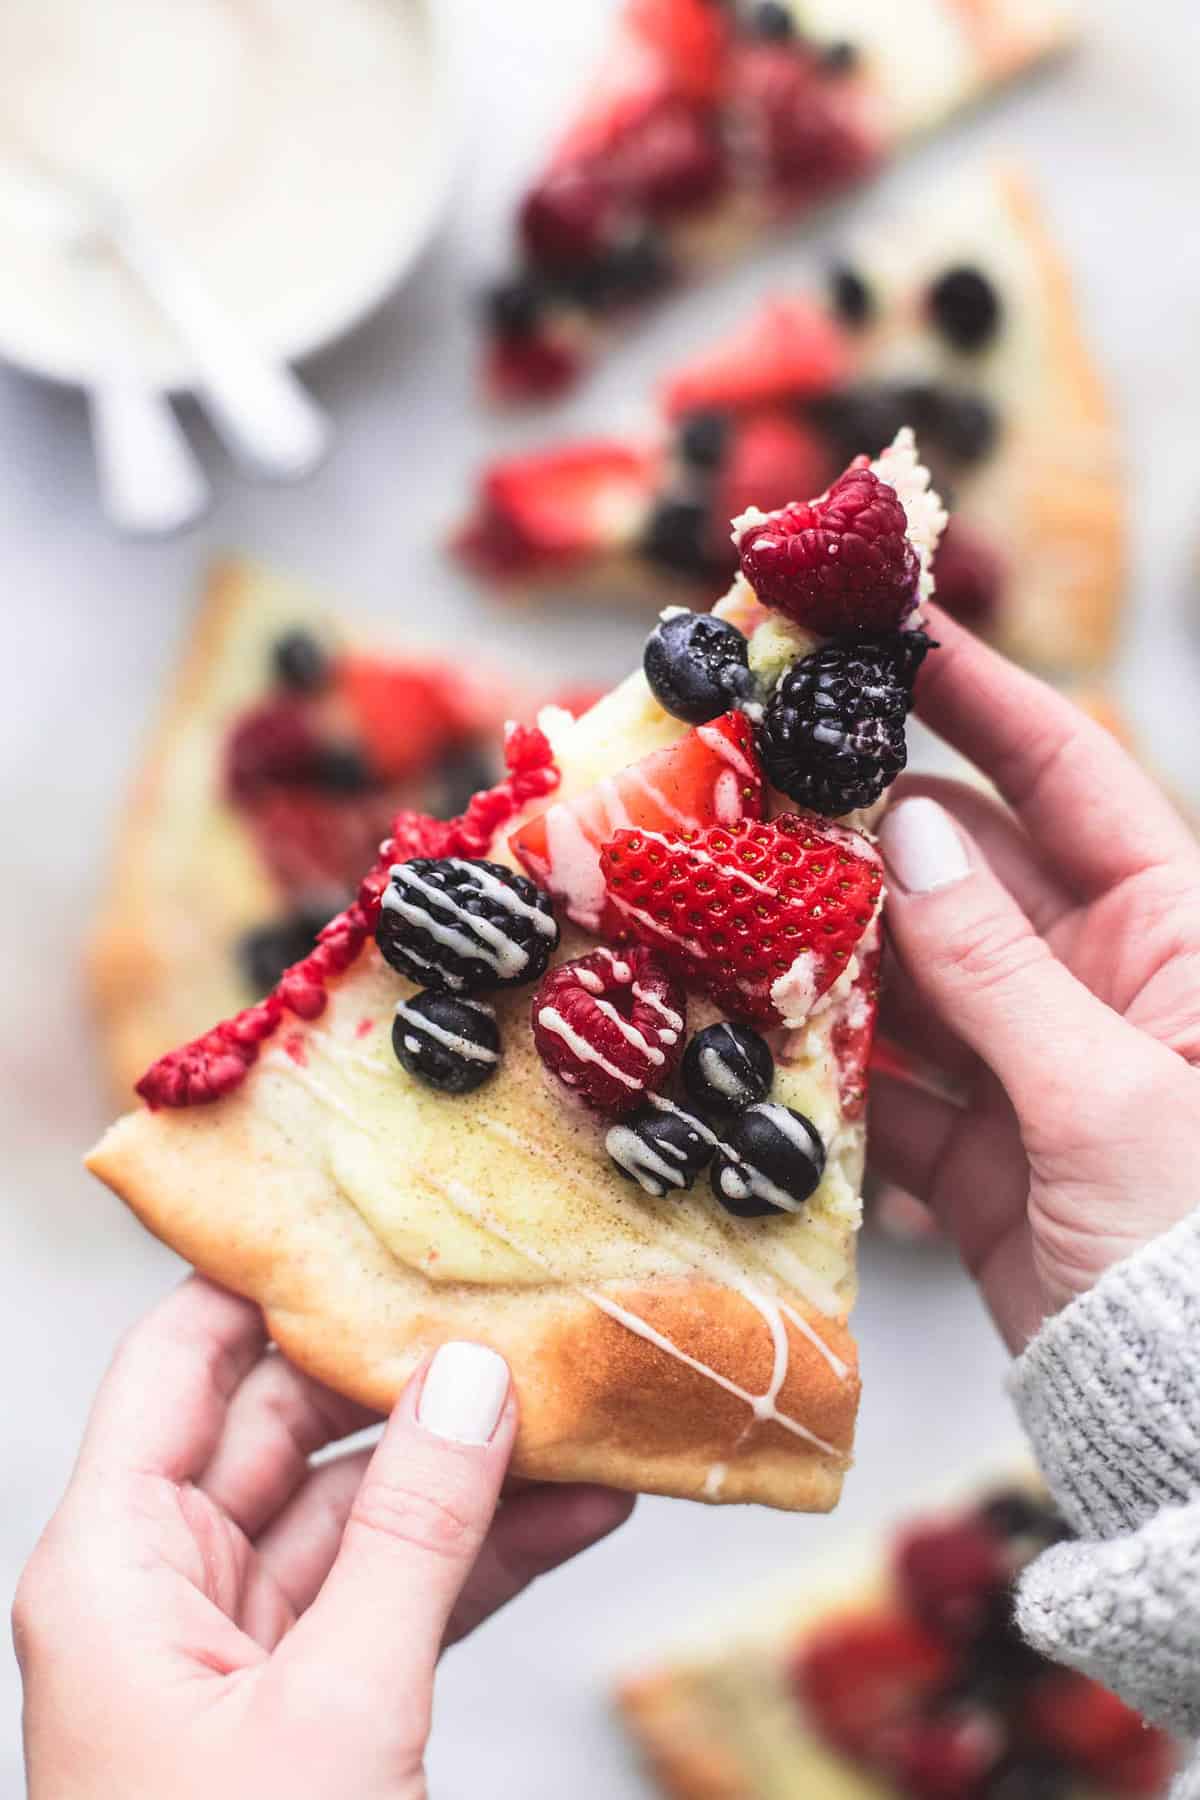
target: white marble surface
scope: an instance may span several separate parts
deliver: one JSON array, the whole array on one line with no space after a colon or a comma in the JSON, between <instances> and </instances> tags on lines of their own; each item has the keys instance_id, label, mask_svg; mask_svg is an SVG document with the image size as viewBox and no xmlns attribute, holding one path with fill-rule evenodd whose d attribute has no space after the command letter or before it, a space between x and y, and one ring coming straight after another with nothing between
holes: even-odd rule
<instances>
[{"instance_id":1,"label":"white marble surface","mask_svg":"<svg viewBox=\"0 0 1200 1800\"><path fill-rule=\"evenodd\" d=\"M637 642L637 625L601 617L512 615L483 603L439 557L434 535L483 449L538 434L537 421L488 422L471 406L465 288L486 265L504 199L610 12L607 0L508 0L494 7L459 0L461 64L480 138L467 149L453 217L414 281L372 324L311 368L312 383L339 423L338 453L310 487L284 493L236 485L215 453L209 455L220 504L197 535L153 548L114 541L98 519L77 400L0 371L0 738L4 872L0 903L0 1135L7 1167L0 1344L9 1448L0 1465L0 1587L6 1592L66 1475L88 1398L115 1336L176 1274L174 1263L81 1174L77 1159L106 1116L79 1004L77 956L114 816L157 688L185 633L190 598L207 557L229 545L276 557L374 610L462 644L476 639L590 678L618 672ZM866 1387L858 1464L838 1523L644 1501L631 1529L514 1608L447 1660L431 1765L436 1794L514 1800L632 1796L646 1792L606 1715L605 1678L674 1634L737 1582L796 1576L844 1527L886 1514L912 1489L1010 1441L1014 1428L1001 1388L1003 1357L967 1286L940 1256L869 1246L859 1320ZM1134 499L1135 600L1121 689L1159 763L1200 799L1195 767L1200 631L1187 613L1200 498L1199 238L1194 217L1196 14L1186 0L1139 8L1096 0L1089 46L1069 65L912 160L874 195L872 208L915 195L933 172L988 146L1018 152L1033 165L1077 273L1088 324L1110 371L1127 434ZM783 243L751 269L688 300L635 337L570 408L572 418L603 420L616 397L640 394L665 356L734 318L759 286L815 262L821 238ZM0 1663L0 1791L20 1792L16 1670Z\"/></svg>"}]
</instances>

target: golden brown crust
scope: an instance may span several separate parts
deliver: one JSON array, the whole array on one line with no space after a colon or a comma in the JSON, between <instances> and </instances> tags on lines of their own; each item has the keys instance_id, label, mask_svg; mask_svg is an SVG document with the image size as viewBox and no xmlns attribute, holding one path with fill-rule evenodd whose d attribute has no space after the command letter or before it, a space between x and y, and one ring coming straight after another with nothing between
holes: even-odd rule
<instances>
[{"instance_id":1,"label":"golden brown crust","mask_svg":"<svg viewBox=\"0 0 1200 1800\"><path fill-rule=\"evenodd\" d=\"M261 1303L274 1338L293 1360L328 1384L380 1410L388 1408L423 1354L448 1337L467 1335L492 1344L511 1361L522 1410L514 1471L534 1478L590 1481L699 1499L760 1502L793 1510L824 1511L836 1504L851 1448L858 1393L854 1347L844 1323L795 1307L849 1369L841 1378L802 1332L789 1325L789 1366L778 1405L833 1451L812 1449L774 1421L755 1422L746 1403L618 1323L575 1289L550 1285L521 1288L435 1283L392 1256L325 1174L254 1109L253 1082L217 1107L174 1114L134 1113L117 1123L89 1159L89 1167L127 1202L150 1229L213 1278ZM653 1326L681 1350L755 1394L767 1390L774 1357L757 1309L728 1288L696 1276L633 1286L605 1285L605 1296Z\"/></svg>"},{"instance_id":2,"label":"golden brown crust","mask_svg":"<svg viewBox=\"0 0 1200 1800\"><path fill-rule=\"evenodd\" d=\"M757 1800L733 1747L722 1734L715 1713L703 1704L703 1695L681 1673L669 1671L636 1678L623 1684L617 1694L618 1709L656 1783L668 1800Z\"/></svg>"}]
</instances>

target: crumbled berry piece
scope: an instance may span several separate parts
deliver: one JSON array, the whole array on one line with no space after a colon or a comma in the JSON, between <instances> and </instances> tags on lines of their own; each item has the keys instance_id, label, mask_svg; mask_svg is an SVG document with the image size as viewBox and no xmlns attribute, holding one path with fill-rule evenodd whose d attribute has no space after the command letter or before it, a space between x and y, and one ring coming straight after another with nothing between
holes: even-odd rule
<instances>
[{"instance_id":1,"label":"crumbled berry piece","mask_svg":"<svg viewBox=\"0 0 1200 1800\"><path fill-rule=\"evenodd\" d=\"M883 884L879 855L865 837L808 816L788 814L770 823L746 824L732 831L718 825L683 838L648 829L618 830L600 853L608 897L632 936L665 954L692 984L707 992L731 1017L771 1025L802 1018L845 969L856 944L874 916Z\"/></svg>"},{"instance_id":2,"label":"crumbled berry piece","mask_svg":"<svg viewBox=\"0 0 1200 1800\"><path fill-rule=\"evenodd\" d=\"M763 605L774 606L805 627L830 636L895 629L915 607L920 569L918 556L908 538L905 509L895 489L867 468L850 469L815 503L796 502L743 529L738 541L743 570Z\"/></svg>"},{"instance_id":3,"label":"crumbled berry piece","mask_svg":"<svg viewBox=\"0 0 1200 1800\"><path fill-rule=\"evenodd\" d=\"M968 265L957 265L944 271L930 289L929 298L930 311L937 328L954 348L967 352L982 350L996 336L1003 315L1000 300L992 281L981 271Z\"/></svg>"},{"instance_id":4,"label":"crumbled berry piece","mask_svg":"<svg viewBox=\"0 0 1200 1800\"><path fill-rule=\"evenodd\" d=\"M681 985L651 951L635 947L617 951L602 949L552 969L543 979L534 997L531 1014L535 1045L545 1066L584 1104L598 1111L620 1115L640 1108L648 1094L660 1091L667 1083L682 1050L686 1026L686 996Z\"/></svg>"}]
</instances>

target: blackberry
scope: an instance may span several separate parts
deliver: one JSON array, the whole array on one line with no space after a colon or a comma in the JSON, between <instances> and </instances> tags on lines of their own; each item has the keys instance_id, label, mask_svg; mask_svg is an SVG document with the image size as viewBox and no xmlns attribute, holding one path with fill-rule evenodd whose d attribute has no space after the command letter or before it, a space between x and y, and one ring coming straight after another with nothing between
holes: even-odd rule
<instances>
[{"instance_id":1,"label":"blackberry","mask_svg":"<svg viewBox=\"0 0 1200 1800\"><path fill-rule=\"evenodd\" d=\"M821 53L820 66L825 72L831 74L847 74L858 65L859 53L855 45L848 40L840 39L830 42Z\"/></svg>"},{"instance_id":2,"label":"blackberry","mask_svg":"<svg viewBox=\"0 0 1200 1800\"><path fill-rule=\"evenodd\" d=\"M237 946L236 955L244 977L256 996L261 997L272 990L289 967L303 959L313 948L318 934L342 902L334 896L324 908L308 907L300 908L284 919L251 929L243 935Z\"/></svg>"},{"instance_id":3,"label":"blackberry","mask_svg":"<svg viewBox=\"0 0 1200 1800\"><path fill-rule=\"evenodd\" d=\"M662 619L647 639L643 660L644 673L652 692L666 712L691 724L702 724L727 712L751 690L747 640L736 627L711 615L677 611Z\"/></svg>"},{"instance_id":4,"label":"blackberry","mask_svg":"<svg viewBox=\"0 0 1200 1800\"><path fill-rule=\"evenodd\" d=\"M703 500L668 496L656 505L644 535L642 549L648 558L677 573L694 577L705 575L711 568L709 545L709 509Z\"/></svg>"},{"instance_id":5,"label":"blackberry","mask_svg":"<svg viewBox=\"0 0 1200 1800\"><path fill-rule=\"evenodd\" d=\"M442 1093L461 1094L475 1090L494 1075L500 1061L501 1041L493 1008L475 999L458 997L436 990L427 990L397 1005L391 1038L395 1055L406 1072Z\"/></svg>"},{"instance_id":6,"label":"blackberry","mask_svg":"<svg viewBox=\"0 0 1200 1800\"><path fill-rule=\"evenodd\" d=\"M584 309L600 309L639 302L659 292L671 279L672 267L666 244L660 233L649 226L591 258L558 273L555 284Z\"/></svg>"},{"instance_id":7,"label":"blackberry","mask_svg":"<svg viewBox=\"0 0 1200 1800\"><path fill-rule=\"evenodd\" d=\"M860 273L848 264L836 264L829 274L830 295L835 312L842 322L853 327L861 327L869 321L874 310L874 303L870 288Z\"/></svg>"},{"instance_id":8,"label":"blackberry","mask_svg":"<svg viewBox=\"0 0 1200 1800\"><path fill-rule=\"evenodd\" d=\"M272 648L272 667L275 678L281 685L295 692L315 693L327 686L332 673L329 656L319 641L308 631L296 628L277 639Z\"/></svg>"},{"instance_id":9,"label":"blackberry","mask_svg":"<svg viewBox=\"0 0 1200 1800\"><path fill-rule=\"evenodd\" d=\"M493 760L481 745L469 745L445 757L438 767L434 802L429 809L436 817L455 818L465 811L475 794L491 787L495 778Z\"/></svg>"},{"instance_id":10,"label":"blackberry","mask_svg":"<svg viewBox=\"0 0 1200 1800\"><path fill-rule=\"evenodd\" d=\"M604 1145L610 1157L625 1178L637 1182L645 1192L659 1199L669 1192L689 1190L700 1172L712 1159L718 1141L702 1121L668 1100L654 1099L643 1111L610 1127Z\"/></svg>"},{"instance_id":11,"label":"blackberry","mask_svg":"<svg viewBox=\"0 0 1200 1800\"><path fill-rule=\"evenodd\" d=\"M766 1099L774 1081L774 1061L769 1047L759 1033L745 1025L720 1021L698 1032L689 1043L682 1063L682 1080L689 1099L706 1118L726 1123L749 1106Z\"/></svg>"},{"instance_id":12,"label":"blackberry","mask_svg":"<svg viewBox=\"0 0 1200 1800\"><path fill-rule=\"evenodd\" d=\"M917 671L932 642L923 631L914 630L847 643L829 643L796 663L780 682L767 708L760 735L760 752L772 784L804 807L833 818L873 803L904 768L906 760L905 725Z\"/></svg>"},{"instance_id":13,"label":"blackberry","mask_svg":"<svg viewBox=\"0 0 1200 1800\"><path fill-rule=\"evenodd\" d=\"M828 442L834 459L840 463L848 463L862 453L875 458L891 442L902 427L909 425L920 431L926 422L922 414L922 404L931 390L923 386L890 383L864 382L837 390L813 403L811 414L814 424Z\"/></svg>"},{"instance_id":14,"label":"blackberry","mask_svg":"<svg viewBox=\"0 0 1200 1800\"><path fill-rule=\"evenodd\" d=\"M490 861L453 858L419 858L393 866L382 900L375 939L386 962L411 980L459 994L481 989L504 988L534 981L543 974L560 935L549 897L525 877Z\"/></svg>"},{"instance_id":15,"label":"blackberry","mask_svg":"<svg viewBox=\"0 0 1200 1800\"><path fill-rule=\"evenodd\" d=\"M929 293L929 307L935 326L952 347L965 352L978 352L988 344L998 331L1001 319L1001 304L995 288L987 276L971 265L956 265L946 270L933 284Z\"/></svg>"},{"instance_id":16,"label":"blackberry","mask_svg":"<svg viewBox=\"0 0 1200 1800\"><path fill-rule=\"evenodd\" d=\"M727 415L715 410L702 410L687 415L681 422L678 433L678 449L681 460L691 467L707 471L717 468L723 459L729 435L729 421Z\"/></svg>"},{"instance_id":17,"label":"blackberry","mask_svg":"<svg viewBox=\"0 0 1200 1800\"><path fill-rule=\"evenodd\" d=\"M374 785L372 773L361 751L354 744L334 743L320 747L315 754L311 776L316 785L324 790L341 795L360 794Z\"/></svg>"},{"instance_id":18,"label":"blackberry","mask_svg":"<svg viewBox=\"0 0 1200 1800\"><path fill-rule=\"evenodd\" d=\"M546 294L544 284L532 276L526 275L498 283L486 292L485 303L488 320L495 331L503 337L524 338L533 334L539 322Z\"/></svg>"},{"instance_id":19,"label":"blackberry","mask_svg":"<svg viewBox=\"0 0 1200 1800\"><path fill-rule=\"evenodd\" d=\"M739 1115L718 1150L710 1178L714 1194L724 1209L741 1218L760 1217L782 1212L798 1212L820 1183L826 1160L825 1144L812 1122L803 1115L778 1103L765 1102L752 1105Z\"/></svg>"},{"instance_id":20,"label":"blackberry","mask_svg":"<svg viewBox=\"0 0 1200 1800\"><path fill-rule=\"evenodd\" d=\"M1002 1539L1037 1540L1046 1545L1071 1537L1071 1531L1051 1503L1023 1489L1015 1488L998 1490L986 1499L980 1507L980 1516Z\"/></svg>"},{"instance_id":21,"label":"blackberry","mask_svg":"<svg viewBox=\"0 0 1200 1800\"><path fill-rule=\"evenodd\" d=\"M940 446L949 457L960 463L973 464L985 458L995 446L1000 424L994 406L982 396L957 390L940 390L937 395L936 409L930 426Z\"/></svg>"},{"instance_id":22,"label":"blackberry","mask_svg":"<svg viewBox=\"0 0 1200 1800\"><path fill-rule=\"evenodd\" d=\"M1066 1767L1048 1758L1040 1759L1035 1756L1017 1755L1001 1762L989 1777L982 1791L985 1800L1063 1800L1074 1787L1074 1777Z\"/></svg>"},{"instance_id":23,"label":"blackberry","mask_svg":"<svg viewBox=\"0 0 1200 1800\"><path fill-rule=\"evenodd\" d=\"M756 36L770 42L786 42L795 35L795 21L790 8L778 0L759 0L752 10L751 29Z\"/></svg>"}]
</instances>

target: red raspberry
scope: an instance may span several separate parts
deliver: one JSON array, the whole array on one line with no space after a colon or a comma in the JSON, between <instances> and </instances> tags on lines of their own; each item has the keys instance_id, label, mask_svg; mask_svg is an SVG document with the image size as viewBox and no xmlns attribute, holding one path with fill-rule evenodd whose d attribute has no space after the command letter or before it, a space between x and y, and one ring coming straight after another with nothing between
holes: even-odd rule
<instances>
[{"instance_id":1,"label":"red raspberry","mask_svg":"<svg viewBox=\"0 0 1200 1800\"><path fill-rule=\"evenodd\" d=\"M755 45L741 53L736 78L736 91L746 137L758 156L766 180L789 204L813 203L868 172L876 153L854 118L853 95L823 72L813 57L791 44L782 46Z\"/></svg>"},{"instance_id":2,"label":"red raspberry","mask_svg":"<svg viewBox=\"0 0 1200 1800\"><path fill-rule=\"evenodd\" d=\"M524 199L518 220L524 248L536 263L549 269L567 269L595 260L612 239L619 212L610 182L605 173L593 164L570 163L552 170Z\"/></svg>"},{"instance_id":3,"label":"red raspberry","mask_svg":"<svg viewBox=\"0 0 1200 1800\"><path fill-rule=\"evenodd\" d=\"M666 1086L684 1045L687 1000L682 988L650 950L631 948L618 951L603 949L550 970L539 985L531 1005L534 1042L545 1066L590 1108L618 1115L639 1108L648 1094Z\"/></svg>"},{"instance_id":4,"label":"red raspberry","mask_svg":"<svg viewBox=\"0 0 1200 1800\"><path fill-rule=\"evenodd\" d=\"M732 830L717 826L679 838L647 829L618 831L600 854L608 897L634 937L664 952L690 983L702 988L732 1016L769 1026L780 1024L784 1007L789 1022L798 1023L845 969L854 948L874 916L882 889L882 864L866 837L809 815L787 814L770 823L752 823ZM790 977L785 991L773 997L772 988L783 977Z\"/></svg>"},{"instance_id":5,"label":"red raspberry","mask_svg":"<svg viewBox=\"0 0 1200 1800\"><path fill-rule=\"evenodd\" d=\"M949 1651L915 1624L902 1618L885 1615L847 1618L827 1624L801 1646L790 1671L797 1694L823 1735L838 1748L860 1756L876 1743L882 1730L909 1716L947 1683L954 1669Z\"/></svg>"},{"instance_id":6,"label":"red raspberry","mask_svg":"<svg viewBox=\"0 0 1200 1800\"><path fill-rule=\"evenodd\" d=\"M654 216L684 212L710 201L724 186L728 172L725 152L711 112L672 96L646 113L629 128L611 151L613 178L623 193Z\"/></svg>"},{"instance_id":7,"label":"red raspberry","mask_svg":"<svg viewBox=\"0 0 1200 1800\"><path fill-rule=\"evenodd\" d=\"M875 1762L897 1776L899 1789L914 1800L967 1800L981 1793L985 1779L999 1761L1005 1746L1004 1731L998 1720L980 1711L964 1711L939 1717L909 1720L883 1733Z\"/></svg>"},{"instance_id":8,"label":"red raspberry","mask_svg":"<svg viewBox=\"0 0 1200 1800\"><path fill-rule=\"evenodd\" d=\"M941 539L933 564L937 601L952 616L974 629L986 630L993 624L1004 585L1005 572L1001 557L993 548L955 519L947 527Z\"/></svg>"},{"instance_id":9,"label":"red raspberry","mask_svg":"<svg viewBox=\"0 0 1200 1800\"><path fill-rule=\"evenodd\" d=\"M271 784L303 781L312 772L318 747L313 731L303 714L293 703L269 702L252 710L235 725L228 743L226 755L226 782L231 796L238 801L249 800Z\"/></svg>"},{"instance_id":10,"label":"red raspberry","mask_svg":"<svg viewBox=\"0 0 1200 1800\"><path fill-rule=\"evenodd\" d=\"M743 529L738 543L743 571L763 604L777 608L802 625L828 636L889 631L898 626L916 605L920 566L916 551L908 540L906 514L896 491L866 467L852 467L836 480L823 499L808 503L796 502Z\"/></svg>"},{"instance_id":11,"label":"red raspberry","mask_svg":"<svg viewBox=\"0 0 1200 1800\"><path fill-rule=\"evenodd\" d=\"M974 1518L958 1522L919 1527L907 1533L896 1548L894 1567L897 1586L914 1616L929 1630L951 1641L968 1641L978 1636L988 1623L1012 1576L1003 1545L992 1530Z\"/></svg>"},{"instance_id":12,"label":"red raspberry","mask_svg":"<svg viewBox=\"0 0 1200 1800\"><path fill-rule=\"evenodd\" d=\"M722 548L735 561L737 553L729 543L728 522L753 505L764 511L787 506L795 495L820 491L832 473L824 444L808 427L781 411L764 413L734 423L731 445L717 487L715 510Z\"/></svg>"},{"instance_id":13,"label":"red raspberry","mask_svg":"<svg viewBox=\"0 0 1200 1800\"><path fill-rule=\"evenodd\" d=\"M136 1085L135 1091L154 1111L162 1106L173 1108L213 1102L237 1087L257 1057L260 1043L275 1030L284 1010L278 998L270 995L267 1000L243 1011L192 1042L158 1059Z\"/></svg>"}]
</instances>

